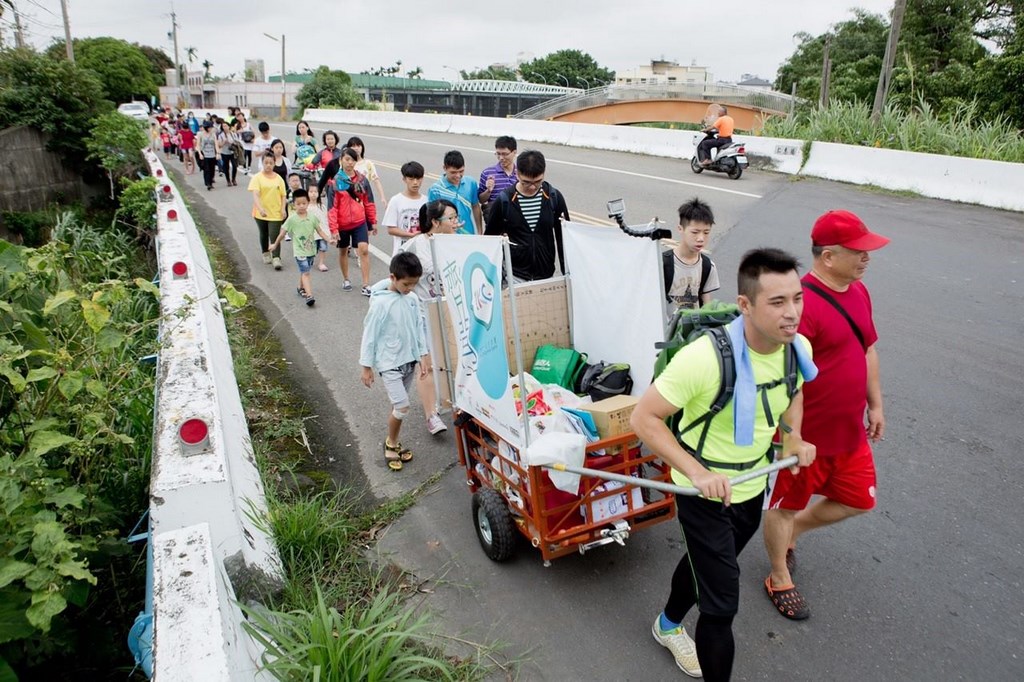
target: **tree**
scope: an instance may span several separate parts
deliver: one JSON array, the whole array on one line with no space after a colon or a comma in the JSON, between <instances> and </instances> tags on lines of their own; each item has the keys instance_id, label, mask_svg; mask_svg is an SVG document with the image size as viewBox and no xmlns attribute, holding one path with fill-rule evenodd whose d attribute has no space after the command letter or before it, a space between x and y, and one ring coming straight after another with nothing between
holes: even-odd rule
<instances>
[{"instance_id":1,"label":"tree","mask_svg":"<svg viewBox=\"0 0 1024 682\"><path fill-rule=\"evenodd\" d=\"M113 104L104 98L104 87L94 71L82 67L81 62L73 64L63 58L63 50L59 59L25 49L0 52L0 128L19 125L30 126L50 135L48 148L63 155L72 166L81 169L86 167L84 137L95 117L113 109Z\"/></svg>"},{"instance_id":2,"label":"tree","mask_svg":"<svg viewBox=\"0 0 1024 682\"><path fill-rule=\"evenodd\" d=\"M326 66L321 65L314 73L310 81L303 86L296 96L298 103L304 108L315 108L324 107L358 109L367 108L364 99L351 87L351 78L344 71L335 71Z\"/></svg>"},{"instance_id":3,"label":"tree","mask_svg":"<svg viewBox=\"0 0 1024 682\"><path fill-rule=\"evenodd\" d=\"M210 70L212 68L213 64L209 59L205 59L202 63L204 70L204 79L210 79L211 75Z\"/></svg>"},{"instance_id":4,"label":"tree","mask_svg":"<svg viewBox=\"0 0 1024 682\"><path fill-rule=\"evenodd\" d=\"M77 64L96 73L102 83L108 98L116 102L130 101L134 98L147 99L158 94L157 81L153 78L152 64L140 48L123 40L107 37L75 39L73 43ZM56 41L47 50L47 54L54 58L63 58L65 53L64 41Z\"/></svg>"},{"instance_id":5,"label":"tree","mask_svg":"<svg viewBox=\"0 0 1024 682\"><path fill-rule=\"evenodd\" d=\"M789 93L794 83L797 87L797 96L809 100L817 100L821 79L822 63L826 36L830 37L830 56L832 67L830 97L839 101L853 101L870 102L874 96L888 32L888 23L882 16L854 9L854 18L837 24L829 31L816 37L806 33L799 33L795 36L800 42L792 56L780 67L775 83L775 90Z\"/></svg>"},{"instance_id":6,"label":"tree","mask_svg":"<svg viewBox=\"0 0 1024 682\"><path fill-rule=\"evenodd\" d=\"M460 74L463 79L467 80L490 79L494 80L513 81L518 80L519 75L515 70L502 66L489 67L490 68L471 71L461 70Z\"/></svg>"},{"instance_id":7,"label":"tree","mask_svg":"<svg viewBox=\"0 0 1024 682\"><path fill-rule=\"evenodd\" d=\"M131 178L135 173L143 168L144 162L141 150L147 143L147 137L143 123L125 116L115 111L101 115L94 119L90 130L84 142L89 154L88 158L97 161L107 174L110 184L110 198L114 199L118 178Z\"/></svg>"},{"instance_id":8,"label":"tree","mask_svg":"<svg viewBox=\"0 0 1024 682\"><path fill-rule=\"evenodd\" d=\"M584 88L593 87L597 84L611 82L614 78L614 72L598 65L592 56L578 50L564 49L520 65L520 72L524 74L539 74L548 84L568 85L569 87Z\"/></svg>"},{"instance_id":9,"label":"tree","mask_svg":"<svg viewBox=\"0 0 1024 682\"><path fill-rule=\"evenodd\" d=\"M149 61L154 80L158 84L165 83L166 74L166 70L174 68L173 60L160 48L133 43L146 57Z\"/></svg>"}]
</instances>

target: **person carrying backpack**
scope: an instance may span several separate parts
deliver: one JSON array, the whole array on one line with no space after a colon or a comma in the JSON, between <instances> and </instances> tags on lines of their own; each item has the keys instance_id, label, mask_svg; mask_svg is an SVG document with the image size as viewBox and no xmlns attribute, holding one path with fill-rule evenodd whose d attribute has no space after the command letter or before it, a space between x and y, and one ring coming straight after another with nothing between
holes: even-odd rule
<instances>
[{"instance_id":1,"label":"person carrying backpack","mask_svg":"<svg viewBox=\"0 0 1024 682\"><path fill-rule=\"evenodd\" d=\"M664 251L662 255L663 260L665 295L672 312L682 309L697 309L710 301L712 293L720 288L717 267L706 252L714 219L710 206L698 198L694 198L678 208L680 237L678 244L672 249Z\"/></svg>"},{"instance_id":2,"label":"person carrying backpack","mask_svg":"<svg viewBox=\"0 0 1024 682\"><path fill-rule=\"evenodd\" d=\"M548 278L554 274L556 253L560 270L565 271L562 240L561 219L569 220L569 212L562 194L543 179L547 164L541 152L529 150L522 153L516 160L517 176L516 184L508 188L492 201L486 222L485 235L505 235L509 241L514 281L521 282Z\"/></svg>"},{"instance_id":3,"label":"person carrying backpack","mask_svg":"<svg viewBox=\"0 0 1024 682\"><path fill-rule=\"evenodd\" d=\"M758 249L745 253L739 265L737 302L740 314L729 324L682 347L640 399L631 417L631 428L651 450L672 467L673 483L698 488L701 497L676 496L676 504L687 551L675 569L666 606L651 626L655 641L671 651L679 668L689 675L711 681L730 679L735 651L732 623L739 606L739 554L759 527L767 475L732 487L729 477L769 464L773 435L779 427L784 433L781 457L798 456L793 474L814 462L816 448L801 438L803 403L799 387L816 376L809 342L797 333L803 306L803 295L796 258L779 249ZM693 640L688 636L681 622L694 605L700 609ZM722 405L718 398L730 369L732 393ZM665 421L682 411L679 430L674 434Z\"/></svg>"}]
</instances>

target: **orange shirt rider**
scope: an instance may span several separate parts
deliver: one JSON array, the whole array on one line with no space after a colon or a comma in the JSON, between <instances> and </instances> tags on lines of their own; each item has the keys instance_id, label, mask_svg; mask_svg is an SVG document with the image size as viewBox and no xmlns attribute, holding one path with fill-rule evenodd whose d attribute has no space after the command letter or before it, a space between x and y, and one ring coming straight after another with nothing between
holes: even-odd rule
<instances>
[{"instance_id":1,"label":"orange shirt rider","mask_svg":"<svg viewBox=\"0 0 1024 682\"><path fill-rule=\"evenodd\" d=\"M735 125L732 117L727 115L722 115L715 120L711 127L717 128L719 138L731 138L733 134Z\"/></svg>"}]
</instances>

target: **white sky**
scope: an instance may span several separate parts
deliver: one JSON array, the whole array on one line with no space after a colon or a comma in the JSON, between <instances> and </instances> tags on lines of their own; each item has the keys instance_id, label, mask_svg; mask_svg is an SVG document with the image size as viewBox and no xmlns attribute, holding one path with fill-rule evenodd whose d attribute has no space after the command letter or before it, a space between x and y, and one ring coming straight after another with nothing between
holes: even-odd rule
<instances>
[{"instance_id":1,"label":"white sky","mask_svg":"<svg viewBox=\"0 0 1024 682\"><path fill-rule=\"evenodd\" d=\"M280 72L280 46L262 34L286 35L286 67L291 72L326 64L352 73L394 64L400 58L403 72L421 66L426 78L453 80L456 72L444 66L470 70L496 63L513 63L519 55L540 57L560 49L578 49L592 55L600 65L615 70L630 69L658 58L707 66L716 79L734 81L748 73L773 81L778 67L794 50L798 31L818 35L832 25L850 18L853 6L884 14L892 8L893 0L741 0L710 5L689 0L560 0L499 3L464 0L417 2L410 0L243 0L68 0L73 37L111 36L162 48L173 58L173 45L169 38L172 6L178 17L180 59L185 60L185 47L197 48L197 63L210 59L214 75L242 74L245 58L263 58L267 76ZM41 48L63 34L59 0L16 0L29 42ZM4 12L4 42L12 40L10 12ZM719 18L723 7L735 9L731 17Z\"/></svg>"}]
</instances>

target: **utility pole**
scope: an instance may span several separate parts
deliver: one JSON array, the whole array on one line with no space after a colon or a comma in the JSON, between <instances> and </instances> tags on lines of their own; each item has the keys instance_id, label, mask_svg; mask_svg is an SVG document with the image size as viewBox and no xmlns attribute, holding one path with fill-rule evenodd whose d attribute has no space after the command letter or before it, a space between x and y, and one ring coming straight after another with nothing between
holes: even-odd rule
<instances>
[{"instance_id":1,"label":"utility pole","mask_svg":"<svg viewBox=\"0 0 1024 682\"><path fill-rule=\"evenodd\" d=\"M883 62L872 109L872 120L877 123L880 118L884 108L891 82L892 72L894 65L901 26L906 7L906 0L895 0L889 36L886 46Z\"/></svg>"},{"instance_id":2,"label":"utility pole","mask_svg":"<svg viewBox=\"0 0 1024 682\"><path fill-rule=\"evenodd\" d=\"M820 108L824 108L828 106L831 68L830 54L831 34L826 34L824 45L821 77L819 97L819 104Z\"/></svg>"},{"instance_id":3,"label":"utility pole","mask_svg":"<svg viewBox=\"0 0 1024 682\"><path fill-rule=\"evenodd\" d=\"M176 21L176 14L173 10L170 15L172 19L172 30L174 50L175 70L178 81L177 85L180 90L183 84L183 80L179 57L178 36L177 31L178 25Z\"/></svg>"},{"instance_id":4,"label":"utility pole","mask_svg":"<svg viewBox=\"0 0 1024 682\"><path fill-rule=\"evenodd\" d=\"M286 72L285 67L285 35L281 34L281 87L280 120L284 121L286 117L285 111L286 109L286 80L285 76Z\"/></svg>"},{"instance_id":5,"label":"utility pole","mask_svg":"<svg viewBox=\"0 0 1024 682\"><path fill-rule=\"evenodd\" d=\"M74 64L75 60L68 13L67 0L61 0L61 6L64 26L66 46L66 51L67 57L70 63Z\"/></svg>"},{"instance_id":6,"label":"utility pole","mask_svg":"<svg viewBox=\"0 0 1024 682\"><path fill-rule=\"evenodd\" d=\"M10 5L13 14L15 26L15 43L17 48L21 49L25 47L24 37L21 22L20 15L17 8L12 1Z\"/></svg>"}]
</instances>

